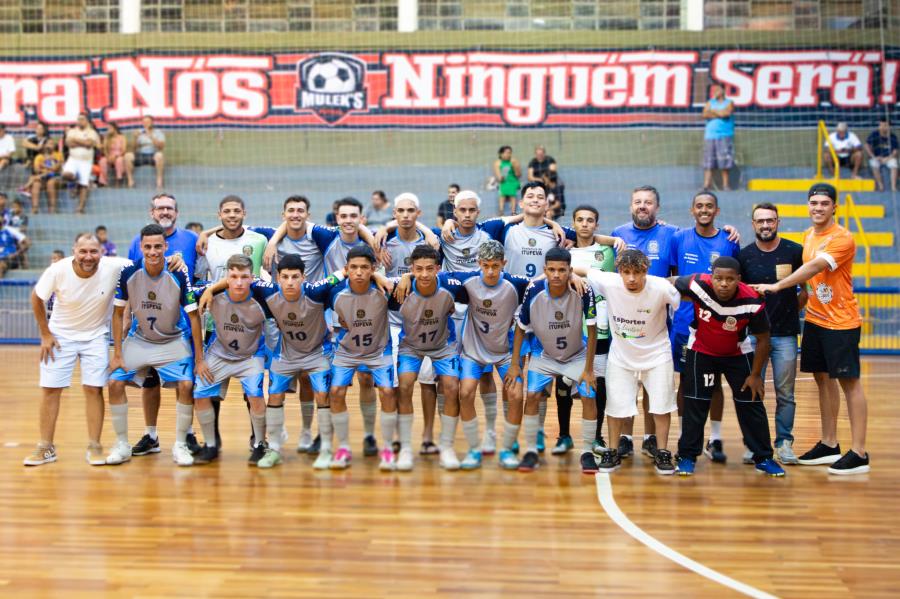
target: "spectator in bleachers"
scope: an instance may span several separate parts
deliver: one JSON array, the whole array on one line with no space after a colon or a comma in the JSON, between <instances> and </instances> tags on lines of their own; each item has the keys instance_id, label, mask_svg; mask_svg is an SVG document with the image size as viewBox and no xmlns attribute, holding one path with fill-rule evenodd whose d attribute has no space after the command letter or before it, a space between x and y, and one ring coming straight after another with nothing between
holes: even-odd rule
<instances>
[{"instance_id":1,"label":"spectator in bleachers","mask_svg":"<svg viewBox=\"0 0 900 599\"><path fill-rule=\"evenodd\" d=\"M116 123L109 123L107 133L104 138L103 142L103 153L98 162L99 170L98 181L99 185L104 186L108 185L108 172L111 165L115 169L115 182L116 186L120 186L125 176L125 156L127 149L127 139Z\"/></svg>"},{"instance_id":2,"label":"spectator in bleachers","mask_svg":"<svg viewBox=\"0 0 900 599\"><path fill-rule=\"evenodd\" d=\"M16 144L14 139L11 134L8 133L4 124L0 123L0 172L11 165L13 157L16 151Z\"/></svg>"},{"instance_id":3,"label":"spectator in bleachers","mask_svg":"<svg viewBox=\"0 0 900 599\"><path fill-rule=\"evenodd\" d=\"M326 215L326 225L330 227L337 227L337 218L338 202L341 200L335 200L332 205L332 211Z\"/></svg>"},{"instance_id":4,"label":"spectator in bleachers","mask_svg":"<svg viewBox=\"0 0 900 599\"><path fill-rule=\"evenodd\" d=\"M898 166L898 152L899 148L897 136L890 131L890 123L886 118L879 122L878 128L868 136L865 148L869 158L869 163L878 191L884 191L885 187L881 171L882 167L886 167L890 170L891 191L897 191Z\"/></svg>"},{"instance_id":5,"label":"spectator in bleachers","mask_svg":"<svg viewBox=\"0 0 900 599\"><path fill-rule=\"evenodd\" d=\"M70 182L74 182L77 186L79 202L75 213L84 214L90 186L94 159L94 152L101 147L100 137L90 121L87 112L82 112L78 117L76 125L66 133L65 144L69 149L69 156L62 168L62 178Z\"/></svg>"},{"instance_id":6,"label":"spectator in bleachers","mask_svg":"<svg viewBox=\"0 0 900 599\"><path fill-rule=\"evenodd\" d=\"M185 227L186 230L191 231L198 235L202 233L204 230L202 223L196 222L188 222Z\"/></svg>"},{"instance_id":7,"label":"spectator in bleachers","mask_svg":"<svg viewBox=\"0 0 900 599\"><path fill-rule=\"evenodd\" d=\"M164 178L164 162L165 134L154 126L152 117L146 115L143 119L143 127L135 133L133 143L133 151L129 151L125 155L126 175L129 188L134 186L134 168L146 165L154 165L156 170L156 189L162 189Z\"/></svg>"},{"instance_id":8,"label":"spectator in bleachers","mask_svg":"<svg viewBox=\"0 0 900 599\"><path fill-rule=\"evenodd\" d=\"M107 256L117 256L117 248L115 244L109 240L107 228L103 225L98 225L95 230L95 234L101 246L102 255Z\"/></svg>"},{"instance_id":9,"label":"spectator in bleachers","mask_svg":"<svg viewBox=\"0 0 900 599\"><path fill-rule=\"evenodd\" d=\"M393 212L389 202L384 191L377 190L372 193L370 203L364 210L362 222L371 229L377 229L393 219Z\"/></svg>"},{"instance_id":10,"label":"spectator in bleachers","mask_svg":"<svg viewBox=\"0 0 900 599\"><path fill-rule=\"evenodd\" d=\"M50 261L51 265L57 262L65 257L65 252L60 249L56 249L51 252Z\"/></svg>"},{"instance_id":11,"label":"spectator in bleachers","mask_svg":"<svg viewBox=\"0 0 900 599\"><path fill-rule=\"evenodd\" d=\"M23 233L27 233L28 223L28 217L24 210L22 202L18 199L14 199L11 204L9 214L7 218L7 224L17 229Z\"/></svg>"},{"instance_id":12,"label":"spectator in bleachers","mask_svg":"<svg viewBox=\"0 0 900 599\"><path fill-rule=\"evenodd\" d=\"M863 146L859 138L849 130L847 123L842 122L837 124L836 130L829 134L829 141L834 150L839 162L839 167L850 168L853 179L858 179L863 157ZM826 142L823 148L823 160L826 167L834 174L835 168L831 153Z\"/></svg>"},{"instance_id":13,"label":"spectator in bleachers","mask_svg":"<svg viewBox=\"0 0 900 599\"><path fill-rule=\"evenodd\" d=\"M547 155L543 145L536 145L534 151L534 156L530 161L528 165L528 181L539 181L543 182L545 174L557 172L557 165L555 159L551 156Z\"/></svg>"},{"instance_id":14,"label":"spectator in bleachers","mask_svg":"<svg viewBox=\"0 0 900 599\"><path fill-rule=\"evenodd\" d=\"M517 198L520 186L521 166L517 159L513 158L511 146L505 145L499 148L498 157L493 166L493 174L498 186L498 198L499 216L504 216L506 203L510 204L512 216L516 214L516 208Z\"/></svg>"},{"instance_id":15,"label":"spectator in bleachers","mask_svg":"<svg viewBox=\"0 0 900 599\"><path fill-rule=\"evenodd\" d=\"M35 129L34 133L26 138L22 143L26 151L26 167L32 172L34 172L34 160L41 152L44 145L50 138L49 130L46 124L41 121L37 121L35 125Z\"/></svg>"},{"instance_id":16,"label":"spectator in bleachers","mask_svg":"<svg viewBox=\"0 0 900 599\"><path fill-rule=\"evenodd\" d=\"M566 209L565 196L565 185L559 177L556 170L545 172L543 176L543 182L545 186L549 209L548 217L555 221L565 214Z\"/></svg>"},{"instance_id":17,"label":"spectator in bleachers","mask_svg":"<svg viewBox=\"0 0 900 599\"><path fill-rule=\"evenodd\" d=\"M41 190L47 190L49 213L55 213L58 193L59 177L63 162L61 153L56 149L56 143L51 139L47 139L41 153L36 156L33 166L34 172L20 191L23 196L31 198L32 213L37 214L39 209Z\"/></svg>"},{"instance_id":18,"label":"spectator in bleachers","mask_svg":"<svg viewBox=\"0 0 900 599\"><path fill-rule=\"evenodd\" d=\"M734 106L733 102L725 97L724 87L714 83L710 88L710 98L704 106L702 116L707 121L705 126L703 159L704 177L703 189L713 189L713 175L715 170L720 170L722 181L722 190L730 190L729 176L730 170L734 165L734 119L733 114Z\"/></svg>"},{"instance_id":19,"label":"spectator in bleachers","mask_svg":"<svg viewBox=\"0 0 900 599\"><path fill-rule=\"evenodd\" d=\"M18 266L21 255L26 251L29 246L29 241L25 235L16 229L4 224L0 228L0 278L2 278L9 269Z\"/></svg>"},{"instance_id":20,"label":"spectator in bleachers","mask_svg":"<svg viewBox=\"0 0 900 599\"><path fill-rule=\"evenodd\" d=\"M447 199L440 204L438 208L437 219L437 227L442 227L445 221L454 217L455 199L460 190L460 186L456 183L452 183L448 186Z\"/></svg>"}]
</instances>

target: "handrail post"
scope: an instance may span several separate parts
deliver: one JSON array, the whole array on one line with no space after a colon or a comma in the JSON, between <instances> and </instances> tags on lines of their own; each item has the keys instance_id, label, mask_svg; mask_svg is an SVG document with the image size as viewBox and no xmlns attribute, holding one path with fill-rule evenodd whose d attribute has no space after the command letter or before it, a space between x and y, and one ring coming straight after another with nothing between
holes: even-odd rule
<instances>
[{"instance_id":1,"label":"handrail post","mask_svg":"<svg viewBox=\"0 0 900 599\"><path fill-rule=\"evenodd\" d=\"M833 176L832 178L837 189L840 176L840 165L835 148L831 142L825 122L821 119L818 123L817 136L817 178L822 180L823 176L822 153L823 144L822 140L824 139L824 145L828 148L834 168Z\"/></svg>"}]
</instances>

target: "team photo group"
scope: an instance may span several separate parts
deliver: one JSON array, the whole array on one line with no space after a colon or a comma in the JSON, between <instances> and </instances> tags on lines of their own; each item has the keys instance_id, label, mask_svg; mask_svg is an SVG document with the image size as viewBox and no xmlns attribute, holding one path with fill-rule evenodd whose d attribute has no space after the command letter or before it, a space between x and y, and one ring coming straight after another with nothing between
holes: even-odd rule
<instances>
[{"instance_id":1,"label":"team photo group","mask_svg":"<svg viewBox=\"0 0 900 599\"><path fill-rule=\"evenodd\" d=\"M452 216L436 229L422 223L418 196L404 192L393 199L389 222L375 224L360 201L349 197L334 203L334 227L309 222L310 200L300 195L285 199L279 227L250 226L244 200L230 194L219 202L219 225L198 235L179 226L176 197L162 192L150 200L150 223L136 235L127 258L106 256L95 233L78 234L70 255L49 266L33 290L31 303L41 336L39 442L23 464L34 467L58 460L54 437L61 399L79 361L87 420L87 463L115 466L162 450L157 424L162 386L172 388L177 399L170 458L179 466L199 466L220 460L224 445L243 447L244 439L221 438L219 409L230 385L240 385L249 418L249 466L272 469L285 461L289 439L285 413L299 396L301 426L295 452L314 455L313 469L349 469L356 446L383 471L412 471L418 456L433 454L445 470L476 470L493 454L499 468L529 473L547 461L540 454L560 456L576 450L583 473L614 473L639 445L657 474L691 476L703 455L712 465L728 462L721 434L725 391L730 392L744 444L741 461L765 475L783 478L786 466L823 466L833 475L868 473L865 399L859 377L860 314L852 289L853 236L836 222L837 192L830 184L816 183L807 193L810 224L801 245L778 236L778 207L766 202L752 207L753 239L742 244L736 227L716 224L719 207L716 193L701 189L690 202L694 226L682 229L658 220L661 196L651 185L634 188L630 198L631 220L606 235L597 233L600 213L587 204L554 221L544 182L531 181L518 190L517 215L480 220L482 199L474 191L451 189ZM820 395L821 439L802 439L803 452L793 452L794 384L798 374L798 369L813 374ZM129 402L140 395L146 432L135 444L129 437ZM851 421L851 446L843 452L837 440L837 413L843 394ZM545 441L547 406L554 399L559 432L555 443ZM361 443L352 440L348 403L359 404ZM100 445L106 409L116 438L110 449ZM581 400L580 445L570 423L574 400ZM414 411L419 407L423 423L422 442L413 442ZM774 380L775 402L765 395L767 373ZM459 427L466 444L462 455L454 447ZM637 413L643 413L643 436L634 434Z\"/></svg>"}]
</instances>

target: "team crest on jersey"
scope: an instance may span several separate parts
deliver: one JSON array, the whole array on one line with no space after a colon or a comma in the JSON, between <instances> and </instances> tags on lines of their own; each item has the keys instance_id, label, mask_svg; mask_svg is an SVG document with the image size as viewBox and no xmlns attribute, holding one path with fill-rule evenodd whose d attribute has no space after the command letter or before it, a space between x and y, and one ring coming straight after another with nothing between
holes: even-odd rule
<instances>
[{"instance_id":1,"label":"team crest on jersey","mask_svg":"<svg viewBox=\"0 0 900 599\"><path fill-rule=\"evenodd\" d=\"M486 308L490 308L492 305L492 300L488 299L487 299L483 301L483 306Z\"/></svg>"},{"instance_id":2,"label":"team crest on jersey","mask_svg":"<svg viewBox=\"0 0 900 599\"><path fill-rule=\"evenodd\" d=\"M467 258L470 256L470 248L463 248L462 253L463 256Z\"/></svg>"},{"instance_id":3,"label":"team crest on jersey","mask_svg":"<svg viewBox=\"0 0 900 599\"><path fill-rule=\"evenodd\" d=\"M556 311L554 315L556 320L558 321L562 321L564 318L564 314L560 311Z\"/></svg>"},{"instance_id":4,"label":"team crest on jersey","mask_svg":"<svg viewBox=\"0 0 900 599\"><path fill-rule=\"evenodd\" d=\"M598 261L602 261L603 259L603 252L601 251L597 251L594 255L595 260Z\"/></svg>"},{"instance_id":5,"label":"team crest on jersey","mask_svg":"<svg viewBox=\"0 0 900 599\"><path fill-rule=\"evenodd\" d=\"M357 319L361 319L365 318L366 314L365 310L361 309L357 309L356 315Z\"/></svg>"},{"instance_id":6,"label":"team crest on jersey","mask_svg":"<svg viewBox=\"0 0 900 599\"><path fill-rule=\"evenodd\" d=\"M412 257L408 256L404 258L404 265L409 266L411 263L411 258Z\"/></svg>"},{"instance_id":7,"label":"team crest on jersey","mask_svg":"<svg viewBox=\"0 0 900 599\"><path fill-rule=\"evenodd\" d=\"M230 321L234 324L236 324L239 322L239 318L237 314L232 314L230 317Z\"/></svg>"},{"instance_id":8,"label":"team crest on jersey","mask_svg":"<svg viewBox=\"0 0 900 599\"><path fill-rule=\"evenodd\" d=\"M648 248L648 253L653 254L657 254L659 251L659 245L657 241L656 240L652 240L648 243L647 250Z\"/></svg>"},{"instance_id":9,"label":"team crest on jersey","mask_svg":"<svg viewBox=\"0 0 900 599\"><path fill-rule=\"evenodd\" d=\"M288 319L291 320L296 320L297 317L295 313L291 312L289 312L288 315Z\"/></svg>"},{"instance_id":10,"label":"team crest on jersey","mask_svg":"<svg viewBox=\"0 0 900 599\"><path fill-rule=\"evenodd\" d=\"M320 119L329 124L335 123L352 111L365 111L367 107L366 88L365 90L366 72L365 63L355 57L339 53L322 53L299 62L297 67L299 83L296 94L296 109L301 110L312 110Z\"/></svg>"},{"instance_id":11,"label":"team crest on jersey","mask_svg":"<svg viewBox=\"0 0 900 599\"><path fill-rule=\"evenodd\" d=\"M710 265L712 265L720 256L721 255L717 252L711 252L710 257Z\"/></svg>"},{"instance_id":12,"label":"team crest on jersey","mask_svg":"<svg viewBox=\"0 0 900 599\"><path fill-rule=\"evenodd\" d=\"M433 310L429 309L426 309L424 312L424 317L427 318L432 318L433 316Z\"/></svg>"},{"instance_id":13,"label":"team crest on jersey","mask_svg":"<svg viewBox=\"0 0 900 599\"><path fill-rule=\"evenodd\" d=\"M537 243L536 239L532 238L529 238L528 243L529 246L531 247L535 247Z\"/></svg>"},{"instance_id":14,"label":"team crest on jersey","mask_svg":"<svg viewBox=\"0 0 900 599\"><path fill-rule=\"evenodd\" d=\"M725 320L722 326L724 330L732 332L737 330L737 319L732 316L728 316Z\"/></svg>"},{"instance_id":15,"label":"team crest on jersey","mask_svg":"<svg viewBox=\"0 0 900 599\"><path fill-rule=\"evenodd\" d=\"M245 245L247 246L243 246L242 251L243 255L250 257L253 255L253 247L249 245Z\"/></svg>"},{"instance_id":16,"label":"team crest on jersey","mask_svg":"<svg viewBox=\"0 0 900 599\"><path fill-rule=\"evenodd\" d=\"M833 297L833 290L830 286L823 282L824 283L819 283L816 287L816 296L822 304L828 304L832 301Z\"/></svg>"},{"instance_id":17,"label":"team crest on jersey","mask_svg":"<svg viewBox=\"0 0 900 599\"><path fill-rule=\"evenodd\" d=\"M155 301L157 296L156 297L156 293L154 291L150 291L149 293L148 291L148 299L152 301Z\"/></svg>"}]
</instances>

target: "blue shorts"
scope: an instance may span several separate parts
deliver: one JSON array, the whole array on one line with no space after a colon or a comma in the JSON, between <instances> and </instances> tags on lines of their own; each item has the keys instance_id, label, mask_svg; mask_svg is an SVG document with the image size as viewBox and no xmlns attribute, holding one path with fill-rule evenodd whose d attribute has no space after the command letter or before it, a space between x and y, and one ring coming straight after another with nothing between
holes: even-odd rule
<instances>
[{"instance_id":1,"label":"blue shorts","mask_svg":"<svg viewBox=\"0 0 900 599\"><path fill-rule=\"evenodd\" d=\"M530 355L531 351L531 338L529 334L526 334L523 339L520 351L520 364L524 364L524 358ZM510 350L512 350L514 343L514 337L515 329L518 325L516 324L510 329L508 338Z\"/></svg>"},{"instance_id":2,"label":"blue shorts","mask_svg":"<svg viewBox=\"0 0 900 599\"><path fill-rule=\"evenodd\" d=\"M346 387L350 385L352 381L353 375L356 371L371 373L376 387L393 387L393 366L389 365L373 369L367 366L361 365L357 367L348 367L333 365L330 372L331 382L331 386L338 387Z\"/></svg>"},{"instance_id":3,"label":"blue shorts","mask_svg":"<svg viewBox=\"0 0 900 599\"><path fill-rule=\"evenodd\" d=\"M293 383L296 377L277 373L269 369L269 393L285 393L294 389ZM309 373L309 377L311 385L313 391L319 393L327 393L331 385L331 369Z\"/></svg>"},{"instance_id":4,"label":"blue shorts","mask_svg":"<svg viewBox=\"0 0 900 599\"><path fill-rule=\"evenodd\" d=\"M689 335L676 333L673 329L671 336L671 342L673 362L675 372L681 373L685 364L686 353L687 351L686 346L689 339Z\"/></svg>"},{"instance_id":5,"label":"blue shorts","mask_svg":"<svg viewBox=\"0 0 900 599\"><path fill-rule=\"evenodd\" d=\"M181 381L191 381L194 377L193 371L194 363L192 356L188 356L160 367L155 368L159 376L163 383L175 383ZM137 375L136 370L126 372L122 368L118 368L109 376L110 380L132 382Z\"/></svg>"},{"instance_id":6,"label":"blue shorts","mask_svg":"<svg viewBox=\"0 0 900 599\"><path fill-rule=\"evenodd\" d=\"M459 360L457 356L454 356L446 358L440 359L431 358L434 371L436 376L451 376L454 378L459 378ZM400 354L398 357L397 371L399 375L404 373L411 372L418 374L422 366L423 358L406 354Z\"/></svg>"},{"instance_id":7,"label":"blue shorts","mask_svg":"<svg viewBox=\"0 0 900 599\"><path fill-rule=\"evenodd\" d=\"M495 366L501 378L504 379L510 365L509 363L500 365L490 364L483 364L465 357L460 357L459 362L459 376L460 380L469 379L479 380L484 374L492 374ZM521 376L517 380L522 383Z\"/></svg>"},{"instance_id":8,"label":"blue shorts","mask_svg":"<svg viewBox=\"0 0 900 599\"><path fill-rule=\"evenodd\" d=\"M260 373L240 378L243 391L248 397L264 397L263 387L264 373ZM207 398L222 397L221 389L222 385L222 381L209 385L207 385L198 379L195 381L194 398Z\"/></svg>"},{"instance_id":9,"label":"blue shorts","mask_svg":"<svg viewBox=\"0 0 900 599\"><path fill-rule=\"evenodd\" d=\"M529 371L527 375L527 392L531 393L540 392L549 392L548 388L553 382L555 377L550 375ZM578 395L583 398L594 398L596 391L593 387L588 387L583 381L577 388Z\"/></svg>"}]
</instances>

